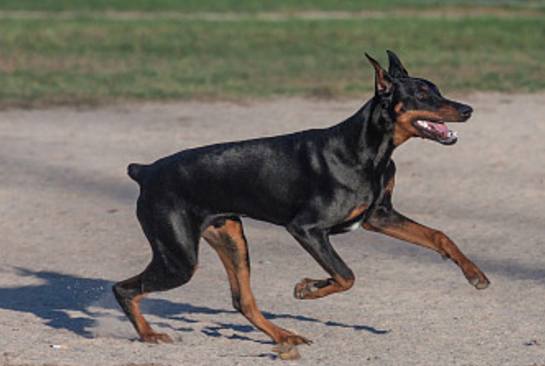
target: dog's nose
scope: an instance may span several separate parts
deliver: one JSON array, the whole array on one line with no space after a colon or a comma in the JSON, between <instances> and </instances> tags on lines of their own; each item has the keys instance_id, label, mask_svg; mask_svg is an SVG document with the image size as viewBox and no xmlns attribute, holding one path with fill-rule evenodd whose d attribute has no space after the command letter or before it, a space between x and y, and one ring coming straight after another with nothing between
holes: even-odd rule
<instances>
[{"instance_id":1,"label":"dog's nose","mask_svg":"<svg viewBox=\"0 0 545 366\"><path fill-rule=\"evenodd\" d=\"M468 119L470 118L473 111L472 107L471 107L467 105L462 105L459 109L460 114L464 119Z\"/></svg>"}]
</instances>

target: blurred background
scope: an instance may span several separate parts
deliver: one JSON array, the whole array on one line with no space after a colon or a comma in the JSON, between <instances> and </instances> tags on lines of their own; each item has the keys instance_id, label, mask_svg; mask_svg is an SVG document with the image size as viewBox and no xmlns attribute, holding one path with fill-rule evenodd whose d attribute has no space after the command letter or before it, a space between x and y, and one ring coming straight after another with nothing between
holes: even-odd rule
<instances>
[{"instance_id":1,"label":"blurred background","mask_svg":"<svg viewBox=\"0 0 545 366\"><path fill-rule=\"evenodd\" d=\"M363 56L366 51L386 64L386 48L396 51L413 76L424 75L449 92L476 90L511 92L535 92L545 89L545 0L522 1L342 0L281 0L271 1L235 0L0 0L0 107L18 106L37 107L56 105L94 105L126 101L192 99L211 100L235 100L281 96L295 96L329 98L358 97L371 90L369 66Z\"/></svg>"}]
</instances>

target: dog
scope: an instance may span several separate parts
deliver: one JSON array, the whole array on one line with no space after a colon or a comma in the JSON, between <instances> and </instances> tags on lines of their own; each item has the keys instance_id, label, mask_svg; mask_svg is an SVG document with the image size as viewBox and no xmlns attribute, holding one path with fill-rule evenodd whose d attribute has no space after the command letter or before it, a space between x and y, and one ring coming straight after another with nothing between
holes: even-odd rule
<instances>
[{"instance_id":1,"label":"dog","mask_svg":"<svg viewBox=\"0 0 545 366\"><path fill-rule=\"evenodd\" d=\"M155 332L142 315L138 303L148 293L173 289L188 282L197 269L199 240L203 237L218 254L227 272L234 307L276 343L290 345L309 344L311 340L281 328L268 321L259 310L250 286L250 262L241 217L249 217L284 227L331 277L324 279L304 279L295 286L294 294L297 299L315 299L351 289L356 277L330 244L330 236L351 231L361 227L434 250L457 264L469 282L478 289L485 289L490 283L485 274L442 232L423 226L397 212L392 205L395 170L392 154L397 147L415 136L447 145L456 144L457 136L444 122L466 122L474 111L470 106L444 98L434 84L424 79L411 77L396 55L388 50L389 67L387 72L375 59L366 54L375 72L374 96L350 118L329 128L308 130L286 135L211 145L179 152L148 165L130 164L127 174L140 185L140 193L137 203L137 217L152 249L152 260L142 273L112 286L116 299L144 342L172 342L169 336Z\"/></svg>"}]
</instances>

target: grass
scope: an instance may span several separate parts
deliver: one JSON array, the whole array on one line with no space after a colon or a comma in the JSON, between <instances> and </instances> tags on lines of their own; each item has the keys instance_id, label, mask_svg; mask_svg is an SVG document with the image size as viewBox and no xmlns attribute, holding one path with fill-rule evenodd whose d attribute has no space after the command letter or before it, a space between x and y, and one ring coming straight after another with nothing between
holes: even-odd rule
<instances>
[{"instance_id":1,"label":"grass","mask_svg":"<svg viewBox=\"0 0 545 366\"><path fill-rule=\"evenodd\" d=\"M447 19L430 17L415 19L410 16L399 15L394 18L327 20L284 19L279 21L262 21L254 19L209 22L196 19L169 19L164 17L121 20L82 13L73 17L5 18L0 20L0 105L46 105L64 103L100 103L131 100L204 99L236 99L249 97L294 96L342 96L357 97L371 90L372 70L363 56L364 50L385 63L385 49L396 51L412 74L429 78L447 91L489 90L530 92L545 90L545 23L540 15L457 17ZM64 4L97 6L107 1L72 1L45 0L38 2L46 10L56 9L54 5ZM198 1L157 0L155 10L178 4L194 4L198 9ZM26 0L3 0L0 9L26 4ZM294 4L303 9L309 3L284 0L263 4ZM125 3L141 10L150 2L135 0ZM106 2L115 8L122 2L113 0ZM316 1L317 5L337 2ZM426 2L410 1L418 6ZM346 7L354 1L341 2Z\"/></svg>"},{"instance_id":2,"label":"grass","mask_svg":"<svg viewBox=\"0 0 545 366\"><path fill-rule=\"evenodd\" d=\"M2 0L0 4L0 10L66 11L165 11L190 12L265 12L322 11L349 11L372 10L390 10L402 8L421 9L443 7L471 7L478 6L512 8L545 8L545 0L530 0L514 1L498 0L494 1L488 0L391 0L387 1L367 0L277 0L271 1L261 0L131 0Z\"/></svg>"}]
</instances>

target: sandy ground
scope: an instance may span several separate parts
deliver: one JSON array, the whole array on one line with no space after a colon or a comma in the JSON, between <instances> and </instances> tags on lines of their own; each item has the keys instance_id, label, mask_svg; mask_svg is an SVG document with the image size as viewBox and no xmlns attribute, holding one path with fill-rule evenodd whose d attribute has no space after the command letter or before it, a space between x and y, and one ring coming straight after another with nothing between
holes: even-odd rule
<instances>
[{"instance_id":1,"label":"sandy ground","mask_svg":"<svg viewBox=\"0 0 545 366\"><path fill-rule=\"evenodd\" d=\"M282 363L271 350L272 342L231 308L227 279L217 255L203 243L199 271L187 286L143 300L143 309L154 326L178 340L173 344L148 345L138 341L130 323L123 317L110 292L111 284L140 272L150 259L150 251L133 213L138 188L124 173L129 162L148 162L178 150L199 145L331 125L351 115L363 102L357 101L326 102L295 99L244 104L189 102L185 103L128 105L88 110L66 108L28 111L16 110L0 112L0 365L265 365ZM336 247L358 276L355 287L348 292L313 301L298 301L291 296L294 284L303 277L322 278L322 271L282 228L245 220L252 258L254 292L265 315L284 328L293 329L315 341L312 346L299 348L303 359L289 363L299 365L487 365L516 366L545 365L545 95L476 94L458 98L473 105L476 111L469 123L457 126L461 140L449 148L429 141L412 140L394 152L398 168L395 202L398 209L412 218L446 232L488 275L492 282L491 288L479 292L467 283L459 269L431 251L362 230L333 238Z\"/></svg>"}]
</instances>

